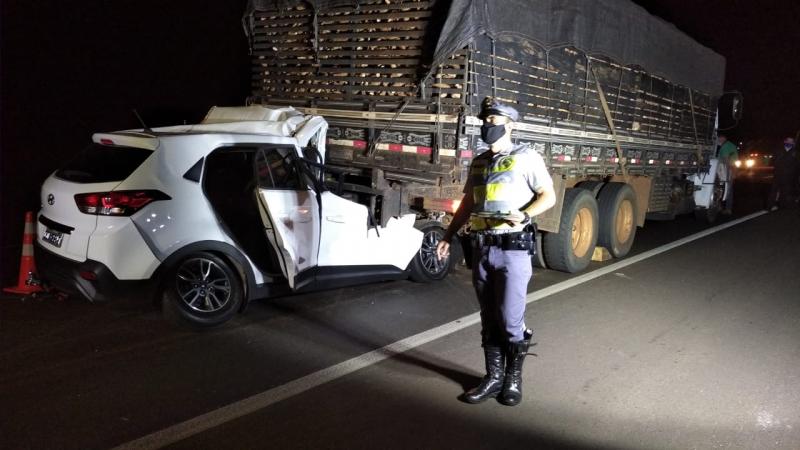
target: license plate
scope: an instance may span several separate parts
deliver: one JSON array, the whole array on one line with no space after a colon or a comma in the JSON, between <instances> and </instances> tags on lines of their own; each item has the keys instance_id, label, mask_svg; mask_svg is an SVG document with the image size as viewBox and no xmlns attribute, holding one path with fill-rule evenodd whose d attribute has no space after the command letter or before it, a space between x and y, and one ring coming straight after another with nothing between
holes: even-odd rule
<instances>
[{"instance_id":1,"label":"license plate","mask_svg":"<svg viewBox=\"0 0 800 450\"><path fill-rule=\"evenodd\" d=\"M51 244L56 247L60 248L62 244L63 240L63 232L54 231L47 228L43 233L42 240Z\"/></svg>"}]
</instances>

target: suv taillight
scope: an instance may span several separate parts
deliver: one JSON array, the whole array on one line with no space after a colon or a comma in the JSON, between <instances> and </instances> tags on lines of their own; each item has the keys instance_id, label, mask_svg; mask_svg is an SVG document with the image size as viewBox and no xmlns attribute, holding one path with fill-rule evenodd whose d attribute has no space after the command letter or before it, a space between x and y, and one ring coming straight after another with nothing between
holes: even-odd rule
<instances>
[{"instance_id":1,"label":"suv taillight","mask_svg":"<svg viewBox=\"0 0 800 450\"><path fill-rule=\"evenodd\" d=\"M76 194L74 197L77 205L80 211L86 214L112 216L130 216L151 202L159 200L168 200L172 198L167 195L157 190L130 190L128 191L119 191Z\"/></svg>"}]
</instances>

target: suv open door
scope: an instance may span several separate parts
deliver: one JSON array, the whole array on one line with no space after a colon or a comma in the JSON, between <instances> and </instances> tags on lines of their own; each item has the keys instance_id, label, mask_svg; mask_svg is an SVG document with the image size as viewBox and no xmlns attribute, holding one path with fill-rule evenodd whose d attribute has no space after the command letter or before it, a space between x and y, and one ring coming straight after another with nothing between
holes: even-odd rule
<instances>
[{"instance_id":1,"label":"suv open door","mask_svg":"<svg viewBox=\"0 0 800 450\"><path fill-rule=\"evenodd\" d=\"M298 290L312 282L332 286L360 279L367 280L405 277L405 270L420 248L423 234L414 227L414 214L409 214L399 218L392 217L384 228L370 223L367 206L346 199L325 190L323 183L315 181L311 170L307 170L307 163L299 158L294 147L274 145L259 149L255 159L260 210L268 239L278 253L282 271L291 289Z\"/></svg>"}]
</instances>

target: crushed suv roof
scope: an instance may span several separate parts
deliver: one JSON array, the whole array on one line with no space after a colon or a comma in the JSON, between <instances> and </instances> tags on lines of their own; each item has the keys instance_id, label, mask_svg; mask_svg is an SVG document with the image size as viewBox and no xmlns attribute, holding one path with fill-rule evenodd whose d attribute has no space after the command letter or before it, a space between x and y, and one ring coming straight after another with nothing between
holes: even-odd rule
<instances>
[{"instance_id":1,"label":"crushed suv roof","mask_svg":"<svg viewBox=\"0 0 800 450\"><path fill-rule=\"evenodd\" d=\"M279 108L275 109L257 105L242 107L212 107L199 124L189 124L154 128L149 130L139 129L100 133L96 133L93 137L94 142L100 142L104 139L112 140L114 144L131 145L154 149L158 146L156 137L194 134L223 133L230 134L246 134L283 137L294 137L308 123L312 121L313 116L307 116L291 107Z\"/></svg>"}]
</instances>

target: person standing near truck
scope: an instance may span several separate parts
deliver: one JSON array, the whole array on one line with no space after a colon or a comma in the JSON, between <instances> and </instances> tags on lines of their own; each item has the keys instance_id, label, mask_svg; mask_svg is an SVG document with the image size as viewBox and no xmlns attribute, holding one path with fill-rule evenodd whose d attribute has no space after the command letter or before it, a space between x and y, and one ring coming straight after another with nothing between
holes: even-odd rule
<instances>
[{"instance_id":1,"label":"person standing near truck","mask_svg":"<svg viewBox=\"0 0 800 450\"><path fill-rule=\"evenodd\" d=\"M768 200L768 208L771 212L777 210L779 205L783 208L793 207L796 195L796 191L800 172L800 162L795 145L795 140L791 137L786 137L783 143L783 147L774 154L773 163L774 170L773 175L773 180Z\"/></svg>"},{"instance_id":2,"label":"person standing near truck","mask_svg":"<svg viewBox=\"0 0 800 450\"><path fill-rule=\"evenodd\" d=\"M718 153L718 158L720 162L724 162L726 165L728 188L727 197L726 195L723 214L731 214L733 205L733 197L735 173L735 163L738 158L738 149L734 143L730 142L725 134L719 134L718 139L720 146Z\"/></svg>"},{"instance_id":3,"label":"person standing near truck","mask_svg":"<svg viewBox=\"0 0 800 450\"><path fill-rule=\"evenodd\" d=\"M472 250L473 284L480 304L481 334L486 366L486 374L479 385L463 394L468 403L478 403L497 396L502 404L513 406L522 401L522 367L531 341L532 331L526 327L524 320L528 284L532 275L531 253L534 248L535 235L531 230L531 218L551 208L557 202L552 180L541 156L527 145L513 144L511 138L512 124L520 118L515 109L488 96L483 102L479 117L484 122L481 128L481 138L491 149L473 159L461 203L437 248L438 257L444 259L449 253L450 241L457 232L469 219Z\"/></svg>"}]
</instances>

